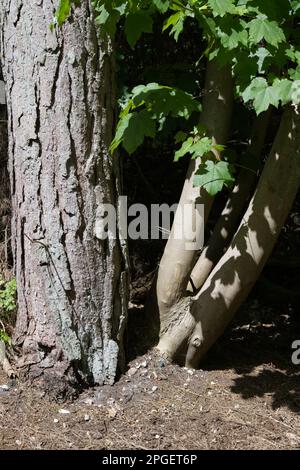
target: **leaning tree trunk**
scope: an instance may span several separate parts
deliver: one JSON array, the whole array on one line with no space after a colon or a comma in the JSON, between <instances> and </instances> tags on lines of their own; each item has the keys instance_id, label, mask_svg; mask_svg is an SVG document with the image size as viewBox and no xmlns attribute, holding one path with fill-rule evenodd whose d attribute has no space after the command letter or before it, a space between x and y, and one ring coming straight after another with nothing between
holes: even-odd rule
<instances>
[{"instance_id":1,"label":"leaning tree trunk","mask_svg":"<svg viewBox=\"0 0 300 470\"><path fill-rule=\"evenodd\" d=\"M214 199L202 188L196 188L193 183L195 173L200 163L200 158L190 162L179 204L179 208L176 212L171 233L165 248L160 264L156 284L156 291L149 302L156 302L161 322L168 321L170 309L179 301L186 291L191 271L195 263L197 250L190 247L195 238L199 239L199 235L203 229L207 219ZM208 63L206 75L201 122L213 139L216 144L222 144L226 142L231 121L233 97L233 86L231 68L226 66L221 69L216 60ZM184 208L185 204L192 207L190 221L182 220L180 208ZM178 227L182 228L184 222L186 224L182 238L176 238L175 231ZM204 213L198 213L197 205L204 205ZM194 228L197 219L197 234Z\"/></svg>"},{"instance_id":2,"label":"leaning tree trunk","mask_svg":"<svg viewBox=\"0 0 300 470\"><path fill-rule=\"evenodd\" d=\"M101 240L98 229L102 203L117 203L117 173L108 151L113 129L114 77L111 43L99 38L95 25L90 1L82 0L70 20L59 30L52 32L49 26L55 13L52 0L16 1L3 0L0 6L2 54L7 95L9 126L9 164L12 198L13 222L13 248L18 289L18 315L14 338L15 344L21 347L23 355L20 364L27 375L34 378L39 377L51 387L56 383L113 383L122 353L122 336L126 319L126 278L123 250L118 239Z\"/></svg>"},{"instance_id":3,"label":"leaning tree trunk","mask_svg":"<svg viewBox=\"0 0 300 470\"><path fill-rule=\"evenodd\" d=\"M253 192L257 176L256 172L250 168L242 168L235 185L215 226L207 245L202 252L195 265L191 273L191 282L189 286L189 291L193 292L197 291L201 288L211 271L222 255L230 242L239 224L242 212ZM270 110L269 110L257 117L253 127L252 137L247 152L255 162L260 160L262 151L269 122Z\"/></svg>"},{"instance_id":4,"label":"leaning tree trunk","mask_svg":"<svg viewBox=\"0 0 300 470\"><path fill-rule=\"evenodd\" d=\"M195 297L183 299L172 312L173 320L162 326L162 335L158 347L161 352L170 358L180 357L188 367L196 367L203 356L224 330L238 308L251 290L264 266L275 244L299 188L300 180L300 115L297 110L289 109L283 114L282 122L269 157L262 174L255 193L229 248L211 273L200 291Z\"/></svg>"}]
</instances>

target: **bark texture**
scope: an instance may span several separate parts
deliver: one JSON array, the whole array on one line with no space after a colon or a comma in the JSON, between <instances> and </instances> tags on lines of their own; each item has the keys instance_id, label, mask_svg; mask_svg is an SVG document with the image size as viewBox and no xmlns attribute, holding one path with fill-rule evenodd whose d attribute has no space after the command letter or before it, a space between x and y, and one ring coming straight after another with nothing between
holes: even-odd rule
<instances>
[{"instance_id":1,"label":"bark texture","mask_svg":"<svg viewBox=\"0 0 300 470\"><path fill-rule=\"evenodd\" d=\"M269 157L259 181L258 186L239 227L228 249L209 276L197 296L183 300L179 309L174 314L174 320L169 329L165 331L158 346L161 352L171 358L181 355L187 367L197 367L202 357L222 333L254 285L270 254L278 237L299 188L300 180L300 116L297 109L289 109L283 114L282 122Z\"/></svg>"},{"instance_id":2,"label":"bark texture","mask_svg":"<svg viewBox=\"0 0 300 470\"><path fill-rule=\"evenodd\" d=\"M108 152L114 121L113 105L115 101L112 44L99 38L95 25L90 1L82 0L61 30L51 31L49 26L53 18L55 6L51 0L3 0L0 7L2 58L8 105L9 133L9 164L12 198L13 249L18 290L18 316L14 339L15 344L22 348L23 357L19 364L30 377L41 377L45 381L49 380L90 383L113 383L122 354L122 337L126 320L126 273L123 250L118 239L99 240L98 224L103 214L99 208L101 203L117 203L117 169Z\"/></svg>"},{"instance_id":3,"label":"bark texture","mask_svg":"<svg viewBox=\"0 0 300 470\"><path fill-rule=\"evenodd\" d=\"M10 197L9 180L7 168L8 149L7 128L7 122L5 98L1 70L0 73L0 279L6 280L9 276L10 252L9 246L10 232Z\"/></svg>"}]
</instances>

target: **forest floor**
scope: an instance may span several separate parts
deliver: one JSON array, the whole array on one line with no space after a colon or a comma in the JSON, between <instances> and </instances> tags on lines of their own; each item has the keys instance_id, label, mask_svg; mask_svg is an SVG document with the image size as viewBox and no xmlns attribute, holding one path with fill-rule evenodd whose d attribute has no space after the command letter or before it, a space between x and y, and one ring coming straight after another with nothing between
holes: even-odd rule
<instances>
[{"instance_id":1,"label":"forest floor","mask_svg":"<svg viewBox=\"0 0 300 470\"><path fill-rule=\"evenodd\" d=\"M201 370L193 371L166 362L153 351L139 356L134 350L127 371L114 386L97 387L84 392L75 401L55 402L39 392L16 382L11 382L0 372L0 449L7 449L197 449L291 449L300 448L300 366L291 364L292 341L300 338L300 321L287 307L268 308L261 305L254 298L246 303L231 327L209 354ZM134 316L142 315L142 309L134 308ZM137 321L137 335L142 335ZM258 311L260 320L256 321Z\"/></svg>"}]
</instances>

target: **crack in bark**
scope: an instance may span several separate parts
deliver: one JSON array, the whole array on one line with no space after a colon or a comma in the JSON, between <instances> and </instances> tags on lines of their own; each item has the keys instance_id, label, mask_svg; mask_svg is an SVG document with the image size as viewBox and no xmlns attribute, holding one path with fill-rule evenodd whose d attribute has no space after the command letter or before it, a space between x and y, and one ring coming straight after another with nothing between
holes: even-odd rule
<instances>
[{"instance_id":1,"label":"crack in bark","mask_svg":"<svg viewBox=\"0 0 300 470\"><path fill-rule=\"evenodd\" d=\"M53 109L56 100L56 96L57 84L60 77L60 69L63 61L64 55L64 42L63 39L61 43L58 47L58 54L57 63L52 85L51 92L50 97L51 95L49 109Z\"/></svg>"},{"instance_id":2,"label":"crack in bark","mask_svg":"<svg viewBox=\"0 0 300 470\"><path fill-rule=\"evenodd\" d=\"M67 172L68 178L70 175L70 168L73 166L77 183L77 202L79 211L80 221L79 226L76 232L76 237L82 242L85 229L86 225L84 218L84 211L83 194L79 176L77 158L76 148L72 132L71 118L73 107L73 102L72 79L69 73L68 75L69 79L69 89L70 103L68 111L67 122L69 133L71 150L71 154L67 162Z\"/></svg>"},{"instance_id":3,"label":"crack in bark","mask_svg":"<svg viewBox=\"0 0 300 470\"><path fill-rule=\"evenodd\" d=\"M16 19L13 23L14 27L16 28L19 22L21 17L21 13L23 8L23 3L21 3L18 7L17 15Z\"/></svg>"}]
</instances>

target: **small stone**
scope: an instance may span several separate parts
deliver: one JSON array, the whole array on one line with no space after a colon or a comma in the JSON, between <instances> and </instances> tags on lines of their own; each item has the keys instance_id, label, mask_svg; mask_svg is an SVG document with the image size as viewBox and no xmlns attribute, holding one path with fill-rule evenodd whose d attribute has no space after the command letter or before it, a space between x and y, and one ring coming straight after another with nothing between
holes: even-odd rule
<instances>
[{"instance_id":1,"label":"small stone","mask_svg":"<svg viewBox=\"0 0 300 470\"><path fill-rule=\"evenodd\" d=\"M4 391L9 391L10 389L9 385L5 384L1 385L0 384L0 389Z\"/></svg>"},{"instance_id":2,"label":"small stone","mask_svg":"<svg viewBox=\"0 0 300 470\"><path fill-rule=\"evenodd\" d=\"M162 368L166 366L166 361L162 358L160 358L157 363L158 368Z\"/></svg>"},{"instance_id":3,"label":"small stone","mask_svg":"<svg viewBox=\"0 0 300 470\"><path fill-rule=\"evenodd\" d=\"M147 361L143 361L141 364L141 367L146 368L148 364L147 365Z\"/></svg>"},{"instance_id":4,"label":"small stone","mask_svg":"<svg viewBox=\"0 0 300 470\"><path fill-rule=\"evenodd\" d=\"M125 403L127 403L133 398L134 392L131 390L127 390L124 394L124 396L122 400L124 400Z\"/></svg>"},{"instance_id":5,"label":"small stone","mask_svg":"<svg viewBox=\"0 0 300 470\"><path fill-rule=\"evenodd\" d=\"M86 414L84 416L84 421L88 422L88 420L89 422L91 418L90 415Z\"/></svg>"},{"instance_id":6,"label":"small stone","mask_svg":"<svg viewBox=\"0 0 300 470\"><path fill-rule=\"evenodd\" d=\"M291 446L296 448L300 448L300 436L297 435L293 433L288 433L290 432L286 433L286 437L287 437Z\"/></svg>"},{"instance_id":7,"label":"small stone","mask_svg":"<svg viewBox=\"0 0 300 470\"><path fill-rule=\"evenodd\" d=\"M84 403L88 405L93 405L94 402L92 398L88 398L84 400Z\"/></svg>"},{"instance_id":8,"label":"small stone","mask_svg":"<svg viewBox=\"0 0 300 470\"><path fill-rule=\"evenodd\" d=\"M70 414L70 411L65 409L59 409L58 412L60 414L65 414L63 415Z\"/></svg>"},{"instance_id":9,"label":"small stone","mask_svg":"<svg viewBox=\"0 0 300 470\"><path fill-rule=\"evenodd\" d=\"M17 440L15 441L18 446L21 446L22 444L23 443L19 440Z\"/></svg>"},{"instance_id":10,"label":"small stone","mask_svg":"<svg viewBox=\"0 0 300 470\"><path fill-rule=\"evenodd\" d=\"M109 408L108 410L108 414L109 418L113 419L115 418L117 414L117 410L114 408Z\"/></svg>"},{"instance_id":11,"label":"small stone","mask_svg":"<svg viewBox=\"0 0 300 470\"><path fill-rule=\"evenodd\" d=\"M188 369L187 372L189 375L194 375L194 370L192 369Z\"/></svg>"},{"instance_id":12,"label":"small stone","mask_svg":"<svg viewBox=\"0 0 300 470\"><path fill-rule=\"evenodd\" d=\"M155 436L155 439L159 439L160 437L157 433Z\"/></svg>"},{"instance_id":13,"label":"small stone","mask_svg":"<svg viewBox=\"0 0 300 470\"><path fill-rule=\"evenodd\" d=\"M129 377L130 376L131 378L135 373L136 375L136 373L138 369L134 367L133 367L129 369L127 373Z\"/></svg>"},{"instance_id":14,"label":"small stone","mask_svg":"<svg viewBox=\"0 0 300 470\"><path fill-rule=\"evenodd\" d=\"M159 386L154 386L150 389L152 390L148 393L153 393L157 391L158 387Z\"/></svg>"},{"instance_id":15,"label":"small stone","mask_svg":"<svg viewBox=\"0 0 300 470\"><path fill-rule=\"evenodd\" d=\"M53 421L55 424L59 422L59 420L55 418Z\"/></svg>"}]
</instances>

